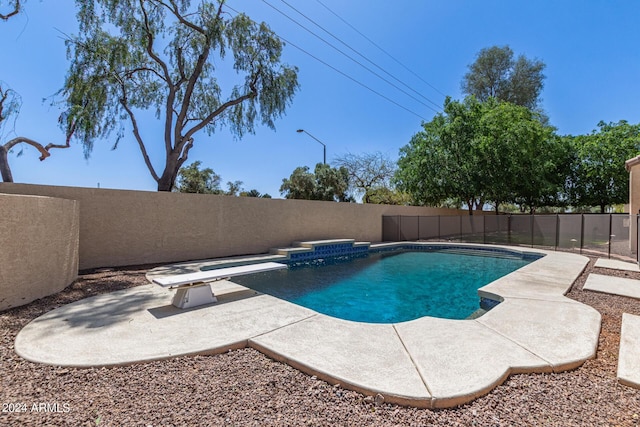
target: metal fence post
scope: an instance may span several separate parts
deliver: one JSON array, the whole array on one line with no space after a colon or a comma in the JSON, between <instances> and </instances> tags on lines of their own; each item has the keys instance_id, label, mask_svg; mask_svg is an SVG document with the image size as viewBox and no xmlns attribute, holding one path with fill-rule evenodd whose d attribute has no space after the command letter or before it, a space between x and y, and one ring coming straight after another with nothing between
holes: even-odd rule
<instances>
[{"instance_id":1,"label":"metal fence post","mask_svg":"<svg viewBox=\"0 0 640 427\"><path fill-rule=\"evenodd\" d=\"M486 244L486 216L484 215L482 216L483 220L483 244Z\"/></svg>"},{"instance_id":2,"label":"metal fence post","mask_svg":"<svg viewBox=\"0 0 640 427\"><path fill-rule=\"evenodd\" d=\"M556 231L555 246L554 250L557 251L559 244L559 214L556 214Z\"/></svg>"},{"instance_id":3,"label":"metal fence post","mask_svg":"<svg viewBox=\"0 0 640 427\"><path fill-rule=\"evenodd\" d=\"M612 215L610 212L609 217L609 226L608 245L608 257L610 260L611 256L611 246L612 228Z\"/></svg>"},{"instance_id":4,"label":"metal fence post","mask_svg":"<svg viewBox=\"0 0 640 427\"><path fill-rule=\"evenodd\" d=\"M534 245L534 216L532 213L530 216L530 224L531 242L531 246L533 249Z\"/></svg>"},{"instance_id":5,"label":"metal fence post","mask_svg":"<svg viewBox=\"0 0 640 427\"><path fill-rule=\"evenodd\" d=\"M580 246L580 252L578 253L582 254L584 242L584 213L582 213L581 216L581 227Z\"/></svg>"}]
</instances>

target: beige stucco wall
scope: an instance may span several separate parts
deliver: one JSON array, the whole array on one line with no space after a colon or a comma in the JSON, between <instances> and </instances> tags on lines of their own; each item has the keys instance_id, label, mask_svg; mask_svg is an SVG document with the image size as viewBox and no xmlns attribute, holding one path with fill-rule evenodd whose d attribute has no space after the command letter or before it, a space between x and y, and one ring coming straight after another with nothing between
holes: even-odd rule
<instances>
[{"instance_id":1,"label":"beige stucco wall","mask_svg":"<svg viewBox=\"0 0 640 427\"><path fill-rule=\"evenodd\" d=\"M288 246L294 241L315 239L352 238L361 241L376 242L382 240L382 215L433 215L459 214L457 210L401 206L370 205L296 200L267 199L207 195L82 188L0 183L0 193L44 195L80 201L80 269L164 262L170 262L249 254L264 253L275 247Z\"/></svg>"},{"instance_id":2,"label":"beige stucco wall","mask_svg":"<svg viewBox=\"0 0 640 427\"><path fill-rule=\"evenodd\" d=\"M636 251L637 231L636 215L640 213L640 157L631 159L626 162L626 167L629 173L629 212L631 217L630 238L630 246L633 253Z\"/></svg>"},{"instance_id":3,"label":"beige stucco wall","mask_svg":"<svg viewBox=\"0 0 640 427\"><path fill-rule=\"evenodd\" d=\"M56 293L68 286L77 277L79 254L79 212L78 201L55 198L0 194L0 310L25 304L37 299Z\"/></svg>"}]
</instances>

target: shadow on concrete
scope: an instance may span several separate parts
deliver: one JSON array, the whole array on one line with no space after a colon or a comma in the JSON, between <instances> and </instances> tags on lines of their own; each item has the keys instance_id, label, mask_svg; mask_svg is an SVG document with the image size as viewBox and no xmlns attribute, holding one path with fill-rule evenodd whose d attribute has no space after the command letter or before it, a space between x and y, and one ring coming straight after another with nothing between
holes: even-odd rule
<instances>
[{"instance_id":1,"label":"shadow on concrete","mask_svg":"<svg viewBox=\"0 0 640 427\"><path fill-rule=\"evenodd\" d=\"M166 305L159 307L150 308L147 311L157 319L161 319L178 315L193 311L211 307L219 306L241 300L243 300L257 296L262 295L262 294L253 290L248 289L239 291L216 295L218 301L214 303L202 305L201 306L184 309L179 308L172 305Z\"/></svg>"},{"instance_id":2,"label":"shadow on concrete","mask_svg":"<svg viewBox=\"0 0 640 427\"><path fill-rule=\"evenodd\" d=\"M107 327L119 323L130 321L133 314L139 312L146 306L163 304L170 300L170 295L166 293L157 293L142 287L133 288L95 296L60 307L32 321L35 322L48 324L54 327L59 327L61 321L70 328L85 328L90 329Z\"/></svg>"}]
</instances>

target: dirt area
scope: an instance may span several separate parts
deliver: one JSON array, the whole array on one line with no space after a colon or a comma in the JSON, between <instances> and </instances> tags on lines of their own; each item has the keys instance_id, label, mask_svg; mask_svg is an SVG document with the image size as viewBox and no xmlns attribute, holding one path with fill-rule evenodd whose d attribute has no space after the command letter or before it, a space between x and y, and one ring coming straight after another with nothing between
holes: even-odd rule
<instances>
[{"instance_id":1,"label":"dirt area","mask_svg":"<svg viewBox=\"0 0 640 427\"><path fill-rule=\"evenodd\" d=\"M640 315L640 301L582 290L587 274L592 272L640 279L640 274L593 268L595 257L567 295L572 298L595 307L602 315L602 328L596 357L575 370L557 374L515 374L487 395L461 407L443 410L418 409L377 402L360 394L319 380L273 360L252 349L244 349L211 356L194 356L114 368L73 369L47 366L24 361L12 351L15 338L22 327L40 315L64 304L90 296L147 283L143 275L151 266L121 269L104 269L86 273L61 293L0 314L0 370L0 426L47 425L94 426L273 425L436 426L503 426L526 425L564 426L640 425L640 391L617 384L616 374L622 312Z\"/></svg>"}]
</instances>

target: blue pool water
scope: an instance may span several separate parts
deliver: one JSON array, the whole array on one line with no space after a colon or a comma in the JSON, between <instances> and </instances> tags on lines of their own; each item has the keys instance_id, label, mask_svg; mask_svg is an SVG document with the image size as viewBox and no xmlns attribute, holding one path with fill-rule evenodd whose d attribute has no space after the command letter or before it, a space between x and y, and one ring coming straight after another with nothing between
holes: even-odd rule
<instances>
[{"instance_id":1,"label":"blue pool water","mask_svg":"<svg viewBox=\"0 0 640 427\"><path fill-rule=\"evenodd\" d=\"M378 253L355 259L345 258L330 258L291 265L290 269L237 277L233 281L263 293L269 294L327 315L348 320L372 323L394 323L429 316L451 319L465 319L479 309L479 299L477 289L531 262L517 257L500 257L469 255L442 251L426 252L396 251L388 253Z\"/></svg>"}]
</instances>

